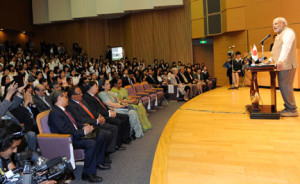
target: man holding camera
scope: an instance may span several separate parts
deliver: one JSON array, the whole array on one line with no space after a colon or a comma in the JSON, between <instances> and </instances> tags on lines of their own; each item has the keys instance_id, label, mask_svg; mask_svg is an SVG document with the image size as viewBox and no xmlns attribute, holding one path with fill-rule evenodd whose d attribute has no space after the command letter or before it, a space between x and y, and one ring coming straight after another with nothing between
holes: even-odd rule
<instances>
[{"instance_id":1,"label":"man holding camera","mask_svg":"<svg viewBox=\"0 0 300 184\"><path fill-rule=\"evenodd\" d=\"M1 178L7 171L16 169L15 165L12 161L11 158L13 154L17 152L17 148L20 144L24 136L24 134L22 131L22 127L15 122L10 120L0 120L0 172ZM44 181L40 183L42 184L53 184L57 182L53 180L49 181Z\"/></svg>"}]
</instances>

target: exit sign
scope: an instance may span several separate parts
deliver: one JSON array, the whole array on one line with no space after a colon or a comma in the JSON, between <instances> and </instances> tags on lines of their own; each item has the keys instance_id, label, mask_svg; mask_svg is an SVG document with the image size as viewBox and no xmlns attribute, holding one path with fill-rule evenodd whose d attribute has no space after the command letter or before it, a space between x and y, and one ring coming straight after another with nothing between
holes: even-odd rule
<instances>
[{"instance_id":1,"label":"exit sign","mask_svg":"<svg viewBox=\"0 0 300 184\"><path fill-rule=\"evenodd\" d=\"M207 44L207 40L200 40L200 44Z\"/></svg>"}]
</instances>

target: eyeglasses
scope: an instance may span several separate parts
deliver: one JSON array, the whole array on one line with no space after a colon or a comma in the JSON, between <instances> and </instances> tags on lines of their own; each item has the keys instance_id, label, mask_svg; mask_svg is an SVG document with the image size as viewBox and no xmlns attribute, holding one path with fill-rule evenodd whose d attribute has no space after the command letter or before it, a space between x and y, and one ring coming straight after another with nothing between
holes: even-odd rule
<instances>
[{"instance_id":1,"label":"eyeglasses","mask_svg":"<svg viewBox=\"0 0 300 184\"><path fill-rule=\"evenodd\" d=\"M82 91L81 93L74 93L74 95L82 95Z\"/></svg>"}]
</instances>

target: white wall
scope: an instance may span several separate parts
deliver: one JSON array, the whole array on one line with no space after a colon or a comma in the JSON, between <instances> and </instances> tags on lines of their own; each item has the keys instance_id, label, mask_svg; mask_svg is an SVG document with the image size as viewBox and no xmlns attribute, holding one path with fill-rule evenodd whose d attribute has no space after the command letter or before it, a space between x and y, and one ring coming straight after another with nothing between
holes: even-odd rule
<instances>
[{"instance_id":1,"label":"white wall","mask_svg":"<svg viewBox=\"0 0 300 184\"><path fill-rule=\"evenodd\" d=\"M154 0L124 0L124 9L125 11L138 10L142 10L153 9L154 7Z\"/></svg>"},{"instance_id":2,"label":"white wall","mask_svg":"<svg viewBox=\"0 0 300 184\"><path fill-rule=\"evenodd\" d=\"M33 24L41 24L50 23L48 15L48 0L32 0L32 8L33 20Z\"/></svg>"},{"instance_id":3,"label":"white wall","mask_svg":"<svg viewBox=\"0 0 300 184\"><path fill-rule=\"evenodd\" d=\"M185 4L183 2L183 0L154 0L154 7L158 7L159 5L159 7L164 6L176 6Z\"/></svg>"},{"instance_id":4,"label":"white wall","mask_svg":"<svg viewBox=\"0 0 300 184\"><path fill-rule=\"evenodd\" d=\"M71 14L70 1L71 0L48 0L49 19L49 21L59 21L72 20Z\"/></svg>"},{"instance_id":5,"label":"white wall","mask_svg":"<svg viewBox=\"0 0 300 184\"><path fill-rule=\"evenodd\" d=\"M98 15L107 14L115 14L124 13L124 8L123 10L124 4L124 0L96 0L96 12Z\"/></svg>"},{"instance_id":6,"label":"white wall","mask_svg":"<svg viewBox=\"0 0 300 184\"><path fill-rule=\"evenodd\" d=\"M56 21L64 21L71 20L77 18L97 17L97 16L101 17L101 15L121 15L126 13L126 11L131 12L154 9L156 7L167 7L174 6L183 5L183 0L32 0L33 22L35 24L41 24L50 23Z\"/></svg>"},{"instance_id":7,"label":"white wall","mask_svg":"<svg viewBox=\"0 0 300 184\"><path fill-rule=\"evenodd\" d=\"M74 18L94 17L98 16L97 15L96 12L96 8L95 3L96 5L96 0L70 0L71 8L71 17Z\"/></svg>"}]
</instances>

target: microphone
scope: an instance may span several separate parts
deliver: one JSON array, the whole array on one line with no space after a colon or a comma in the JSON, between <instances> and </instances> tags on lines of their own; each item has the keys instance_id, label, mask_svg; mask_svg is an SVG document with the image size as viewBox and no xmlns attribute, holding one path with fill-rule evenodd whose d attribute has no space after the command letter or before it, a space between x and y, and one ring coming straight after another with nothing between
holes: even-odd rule
<instances>
[{"instance_id":1,"label":"microphone","mask_svg":"<svg viewBox=\"0 0 300 184\"><path fill-rule=\"evenodd\" d=\"M259 44L263 44L264 41L270 37L271 37L271 34L268 34L264 39L259 42Z\"/></svg>"},{"instance_id":2,"label":"microphone","mask_svg":"<svg viewBox=\"0 0 300 184\"><path fill-rule=\"evenodd\" d=\"M233 45L228 48L231 49L235 47L235 45Z\"/></svg>"},{"instance_id":3,"label":"microphone","mask_svg":"<svg viewBox=\"0 0 300 184\"><path fill-rule=\"evenodd\" d=\"M259 60L257 61L261 62L267 59L267 57L263 57L265 58L259 58Z\"/></svg>"}]
</instances>

